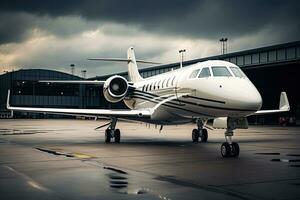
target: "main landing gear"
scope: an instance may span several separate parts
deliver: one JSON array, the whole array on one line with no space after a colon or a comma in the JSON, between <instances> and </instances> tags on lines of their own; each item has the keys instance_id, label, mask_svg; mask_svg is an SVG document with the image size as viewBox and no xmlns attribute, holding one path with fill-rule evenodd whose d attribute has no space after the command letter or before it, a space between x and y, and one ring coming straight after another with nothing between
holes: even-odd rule
<instances>
[{"instance_id":1,"label":"main landing gear","mask_svg":"<svg viewBox=\"0 0 300 200\"><path fill-rule=\"evenodd\" d=\"M207 142L208 137L208 133L207 129L203 128L204 126L204 124L202 120L198 119L196 120L198 129L193 129L192 134L192 141L197 143L198 141L199 143L199 137L201 141L202 142Z\"/></svg>"},{"instance_id":2,"label":"main landing gear","mask_svg":"<svg viewBox=\"0 0 300 200\"><path fill-rule=\"evenodd\" d=\"M224 142L221 146L221 153L222 157L226 158L229 157L238 157L240 152L240 149L238 143L234 142L232 142L233 133L234 127L234 125L229 122L228 125L228 127L225 132L225 138L226 142Z\"/></svg>"},{"instance_id":3,"label":"main landing gear","mask_svg":"<svg viewBox=\"0 0 300 200\"><path fill-rule=\"evenodd\" d=\"M105 131L105 143L110 143L112 138L114 138L114 142L116 143L120 143L121 135L120 131L119 129L115 129L117 121L117 118L113 118L112 117L111 122L109 126Z\"/></svg>"}]
</instances>

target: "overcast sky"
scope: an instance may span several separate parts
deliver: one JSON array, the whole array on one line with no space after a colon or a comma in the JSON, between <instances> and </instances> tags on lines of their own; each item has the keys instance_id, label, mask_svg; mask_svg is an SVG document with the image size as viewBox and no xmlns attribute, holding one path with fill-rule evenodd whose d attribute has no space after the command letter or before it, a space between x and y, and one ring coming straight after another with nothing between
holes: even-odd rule
<instances>
[{"instance_id":1,"label":"overcast sky","mask_svg":"<svg viewBox=\"0 0 300 200\"><path fill-rule=\"evenodd\" d=\"M254 0L250 1L242 0L175 0L169 1L165 0L128 0L124 1L110 0L91 0L87 1L69 0L1 0L0 11L0 73L6 70L25 68L44 68L68 72L70 72L70 63L76 64L76 72L79 76L81 70L86 69L88 77L123 71L127 71L126 63L107 63L91 61L87 61L87 58L103 57L126 57L126 51L129 46L134 46L136 53L136 57L140 59L165 63L175 62L179 60L178 49L187 49L186 59L198 58L220 54L219 38L224 37L229 38L228 45L228 52L231 52L293 41L300 40L300 1L294 0ZM149 67L149 65L141 65L140 68Z\"/></svg>"}]
</instances>

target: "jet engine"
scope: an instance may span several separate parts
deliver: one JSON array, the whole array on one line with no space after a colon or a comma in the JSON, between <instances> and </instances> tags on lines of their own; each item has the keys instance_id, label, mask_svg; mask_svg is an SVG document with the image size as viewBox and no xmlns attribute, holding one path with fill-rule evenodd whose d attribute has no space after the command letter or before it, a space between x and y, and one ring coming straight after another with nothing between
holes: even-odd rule
<instances>
[{"instance_id":1,"label":"jet engine","mask_svg":"<svg viewBox=\"0 0 300 200\"><path fill-rule=\"evenodd\" d=\"M114 103L123 100L127 93L128 89L128 83L126 79L120 76L116 75L107 79L104 84L103 89L103 94L107 101Z\"/></svg>"}]
</instances>

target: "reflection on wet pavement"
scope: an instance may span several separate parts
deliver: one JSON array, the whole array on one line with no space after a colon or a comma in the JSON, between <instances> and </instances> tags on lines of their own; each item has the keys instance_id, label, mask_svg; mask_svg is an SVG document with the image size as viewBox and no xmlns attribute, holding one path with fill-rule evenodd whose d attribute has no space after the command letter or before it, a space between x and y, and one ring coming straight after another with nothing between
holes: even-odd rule
<instances>
[{"instance_id":1,"label":"reflection on wet pavement","mask_svg":"<svg viewBox=\"0 0 300 200\"><path fill-rule=\"evenodd\" d=\"M20 199L79 199L157 199L167 200L186 199L289 199L299 196L300 170L299 160L300 154L300 128L285 128L271 127L252 127L248 130L242 130L237 132L234 139L240 142L241 154L239 159L222 159L220 155L220 144L224 141L222 129L210 131L208 143L191 143L191 131L195 125L189 125L166 127L160 135L156 129L141 129L139 124L123 122L118 123L118 128L122 129L122 143L108 145L104 143L104 130L94 130L101 122L97 121L71 120L6 120L0 122L0 188L1 200Z\"/></svg>"}]
</instances>

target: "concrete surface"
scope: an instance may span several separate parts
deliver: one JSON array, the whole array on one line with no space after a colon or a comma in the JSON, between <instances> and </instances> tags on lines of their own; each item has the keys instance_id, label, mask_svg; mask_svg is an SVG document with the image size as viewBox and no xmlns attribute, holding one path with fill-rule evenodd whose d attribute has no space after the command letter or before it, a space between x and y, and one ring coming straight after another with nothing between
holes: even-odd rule
<instances>
[{"instance_id":1,"label":"concrete surface","mask_svg":"<svg viewBox=\"0 0 300 200\"><path fill-rule=\"evenodd\" d=\"M220 154L220 146L224 139L223 130L209 131L209 142L195 144L191 142L191 132L195 125L190 124L186 125L165 127L161 133L153 125L149 128L144 124L139 123L119 122L117 127L121 129L122 135L120 144L113 143L109 144L104 143L104 130L95 131L94 128L107 122L105 121L71 120L22 120L9 119L0 121L0 199L145 199L292 199L300 199L300 127L251 127L247 130L237 130L233 139L239 143L241 151L239 158L223 159Z\"/></svg>"}]
</instances>

